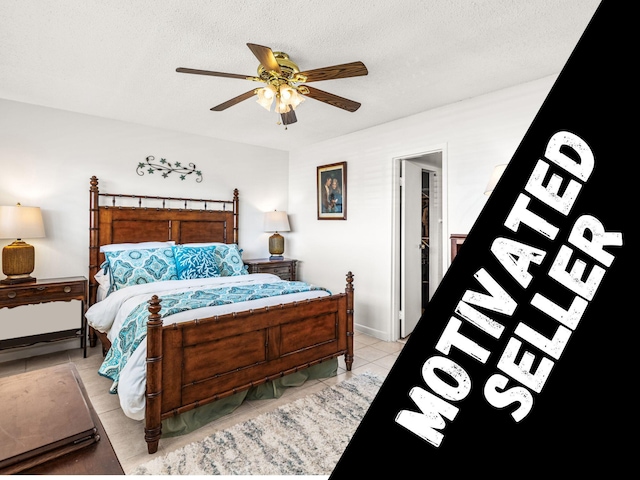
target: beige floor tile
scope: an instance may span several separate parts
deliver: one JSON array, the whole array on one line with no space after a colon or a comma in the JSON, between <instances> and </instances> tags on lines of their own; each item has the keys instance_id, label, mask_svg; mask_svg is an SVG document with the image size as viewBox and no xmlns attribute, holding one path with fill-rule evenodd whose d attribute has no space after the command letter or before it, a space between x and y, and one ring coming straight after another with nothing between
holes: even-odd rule
<instances>
[{"instance_id":1,"label":"beige floor tile","mask_svg":"<svg viewBox=\"0 0 640 480\"><path fill-rule=\"evenodd\" d=\"M381 341L370 345L372 349L373 348L381 350L387 353L399 353L405 345L399 342L387 342Z\"/></svg>"},{"instance_id":2,"label":"beige floor tile","mask_svg":"<svg viewBox=\"0 0 640 480\"><path fill-rule=\"evenodd\" d=\"M370 362L386 356L388 353L373 346L367 346L362 348L355 352L355 356Z\"/></svg>"},{"instance_id":3,"label":"beige floor tile","mask_svg":"<svg viewBox=\"0 0 640 480\"><path fill-rule=\"evenodd\" d=\"M78 370L91 369L97 370L103 362L104 358L99 353L98 355L89 353L87 358L82 358L82 356L70 356L70 360L75 364Z\"/></svg>"},{"instance_id":4,"label":"beige floor tile","mask_svg":"<svg viewBox=\"0 0 640 480\"><path fill-rule=\"evenodd\" d=\"M369 372L376 375L380 376L382 378L386 378L387 374L389 373L389 369L379 366L374 363L370 363L354 370L354 374Z\"/></svg>"},{"instance_id":5,"label":"beige floor tile","mask_svg":"<svg viewBox=\"0 0 640 480\"><path fill-rule=\"evenodd\" d=\"M394 364L397 359L397 355L387 355L385 356L380 358L373 361L372 363L376 365L377 366L385 368L389 371Z\"/></svg>"},{"instance_id":6,"label":"beige floor tile","mask_svg":"<svg viewBox=\"0 0 640 480\"><path fill-rule=\"evenodd\" d=\"M369 345L376 342L381 341L378 339L359 332L355 332L354 337L354 346L357 345Z\"/></svg>"},{"instance_id":7,"label":"beige floor tile","mask_svg":"<svg viewBox=\"0 0 640 480\"><path fill-rule=\"evenodd\" d=\"M362 335L354 335L353 340L353 348L357 349L358 348L365 347L374 343L381 341L376 338L371 337L364 335L360 334Z\"/></svg>"},{"instance_id":8,"label":"beige floor tile","mask_svg":"<svg viewBox=\"0 0 640 480\"><path fill-rule=\"evenodd\" d=\"M106 411L99 415L108 436L116 438L128 437L132 435L142 435L144 426L144 422L134 420L126 416L121 409L119 409Z\"/></svg>"},{"instance_id":9,"label":"beige floor tile","mask_svg":"<svg viewBox=\"0 0 640 480\"><path fill-rule=\"evenodd\" d=\"M356 354L354 357L352 365L352 370L357 368L368 363L370 363L370 361L361 357ZM342 359L342 363L338 363L346 370L346 366L343 359Z\"/></svg>"},{"instance_id":10,"label":"beige floor tile","mask_svg":"<svg viewBox=\"0 0 640 480\"><path fill-rule=\"evenodd\" d=\"M120 406L119 397L116 395L107 392L89 397L90 401L98 415L99 416L106 412L113 410L117 410L121 408Z\"/></svg>"},{"instance_id":11,"label":"beige floor tile","mask_svg":"<svg viewBox=\"0 0 640 480\"><path fill-rule=\"evenodd\" d=\"M143 461L147 461L168 451L161 450L160 446L157 453L153 455L148 454L147 445L143 432L137 432L134 434L113 436L108 433L109 438L111 442L122 467L126 471L125 465L132 466L128 464L128 460L132 458L149 457ZM162 439L159 443L162 444ZM134 466L139 464L138 462Z\"/></svg>"}]
</instances>

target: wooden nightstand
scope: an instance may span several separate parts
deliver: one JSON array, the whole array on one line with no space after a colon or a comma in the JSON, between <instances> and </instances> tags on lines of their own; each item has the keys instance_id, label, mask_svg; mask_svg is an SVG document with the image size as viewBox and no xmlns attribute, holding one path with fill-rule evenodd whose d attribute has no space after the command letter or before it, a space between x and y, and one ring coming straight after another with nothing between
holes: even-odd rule
<instances>
[{"instance_id":1,"label":"wooden nightstand","mask_svg":"<svg viewBox=\"0 0 640 480\"><path fill-rule=\"evenodd\" d=\"M66 277L64 278L40 279L32 282L9 285L0 284L0 309L5 308L11 309L18 307L53 302L68 302L74 300L80 301L80 309L79 328L68 329L38 334L0 340L0 349L31 345L42 342L48 342L80 337L84 355L86 358L86 320L84 316L87 303L88 283L86 277Z\"/></svg>"},{"instance_id":2,"label":"wooden nightstand","mask_svg":"<svg viewBox=\"0 0 640 480\"><path fill-rule=\"evenodd\" d=\"M255 259L243 260L244 264L248 266L249 273L269 273L277 275L283 280L292 281L296 281L296 270L297 260L292 259L274 260L270 260L267 258L262 258L260 259Z\"/></svg>"}]
</instances>

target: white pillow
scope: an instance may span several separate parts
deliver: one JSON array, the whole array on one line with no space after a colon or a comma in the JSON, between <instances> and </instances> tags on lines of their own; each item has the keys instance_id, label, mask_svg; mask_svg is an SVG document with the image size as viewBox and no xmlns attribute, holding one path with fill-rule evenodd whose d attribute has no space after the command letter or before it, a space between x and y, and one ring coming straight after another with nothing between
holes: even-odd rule
<instances>
[{"instance_id":1,"label":"white pillow","mask_svg":"<svg viewBox=\"0 0 640 480\"><path fill-rule=\"evenodd\" d=\"M100 246L100 252L115 251L122 251L126 250L139 249L160 248L175 245L175 241L165 241L161 242L148 242L128 243L124 243L104 245Z\"/></svg>"},{"instance_id":2,"label":"white pillow","mask_svg":"<svg viewBox=\"0 0 640 480\"><path fill-rule=\"evenodd\" d=\"M108 291L111 282L110 278L110 274L104 272L105 268L100 267L98 271L94 276L94 278L98 283L99 285L107 288Z\"/></svg>"},{"instance_id":3,"label":"white pillow","mask_svg":"<svg viewBox=\"0 0 640 480\"><path fill-rule=\"evenodd\" d=\"M104 285L99 285L96 294L96 302L100 302L108 296L108 287L102 286Z\"/></svg>"},{"instance_id":4,"label":"white pillow","mask_svg":"<svg viewBox=\"0 0 640 480\"><path fill-rule=\"evenodd\" d=\"M216 246L220 246L227 245L227 244L220 242L206 242L204 243L193 243L179 244L179 246L186 247L203 247Z\"/></svg>"}]
</instances>

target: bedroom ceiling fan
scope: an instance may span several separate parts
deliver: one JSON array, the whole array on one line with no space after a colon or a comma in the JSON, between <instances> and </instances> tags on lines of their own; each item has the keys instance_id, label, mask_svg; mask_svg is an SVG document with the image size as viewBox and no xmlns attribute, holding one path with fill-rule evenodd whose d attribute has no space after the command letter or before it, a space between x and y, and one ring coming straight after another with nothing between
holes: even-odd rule
<instances>
[{"instance_id":1,"label":"bedroom ceiling fan","mask_svg":"<svg viewBox=\"0 0 640 480\"><path fill-rule=\"evenodd\" d=\"M212 108L211 111L221 111L257 95L257 102L267 110L271 110L271 106L275 103L275 111L280 114L282 122L285 126L298 121L294 109L308 97L354 113L362 104L306 85L304 83L367 75L368 71L365 65L360 61L305 71L301 71L285 52L273 52L271 48L251 43L246 44L260 62L257 70L258 76L252 76L178 67L176 72L248 80L266 84L265 86L253 89Z\"/></svg>"}]
</instances>

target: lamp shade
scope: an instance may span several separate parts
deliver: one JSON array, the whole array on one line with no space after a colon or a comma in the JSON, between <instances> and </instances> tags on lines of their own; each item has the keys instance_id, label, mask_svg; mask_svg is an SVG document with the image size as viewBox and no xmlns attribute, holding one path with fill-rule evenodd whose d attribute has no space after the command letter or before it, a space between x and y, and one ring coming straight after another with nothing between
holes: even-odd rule
<instances>
[{"instance_id":1,"label":"lamp shade","mask_svg":"<svg viewBox=\"0 0 640 480\"><path fill-rule=\"evenodd\" d=\"M290 227L288 219L287 213L283 211L274 211L265 213L264 222L264 232L286 232L290 231Z\"/></svg>"},{"instance_id":2,"label":"lamp shade","mask_svg":"<svg viewBox=\"0 0 640 480\"><path fill-rule=\"evenodd\" d=\"M45 236L44 226L41 211L39 207L34 207L22 206L19 204L15 206L0 206L0 238L5 239L41 238Z\"/></svg>"},{"instance_id":3,"label":"lamp shade","mask_svg":"<svg viewBox=\"0 0 640 480\"><path fill-rule=\"evenodd\" d=\"M484 194L489 195L494 189L499 179L503 173L507 165L508 164L502 164L495 166L493 170L489 181L485 189Z\"/></svg>"}]
</instances>

